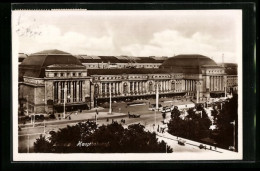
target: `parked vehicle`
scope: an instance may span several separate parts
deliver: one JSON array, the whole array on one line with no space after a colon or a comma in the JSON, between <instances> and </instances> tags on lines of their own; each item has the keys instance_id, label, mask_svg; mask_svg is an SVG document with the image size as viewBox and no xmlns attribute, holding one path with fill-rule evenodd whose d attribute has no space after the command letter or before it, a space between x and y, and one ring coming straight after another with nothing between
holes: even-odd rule
<instances>
[{"instance_id":1,"label":"parked vehicle","mask_svg":"<svg viewBox=\"0 0 260 171\"><path fill-rule=\"evenodd\" d=\"M206 147L202 144L200 144L199 147L200 149L204 149Z\"/></svg>"},{"instance_id":2,"label":"parked vehicle","mask_svg":"<svg viewBox=\"0 0 260 171\"><path fill-rule=\"evenodd\" d=\"M151 108L149 108L153 111L155 111L156 107L156 104L151 104ZM162 111L163 108L161 104L158 104L159 111Z\"/></svg>"},{"instance_id":3,"label":"parked vehicle","mask_svg":"<svg viewBox=\"0 0 260 171\"><path fill-rule=\"evenodd\" d=\"M171 108L168 106L166 106L162 108L162 113L167 112L171 112Z\"/></svg>"},{"instance_id":4,"label":"parked vehicle","mask_svg":"<svg viewBox=\"0 0 260 171\"><path fill-rule=\"evenodd\" d=\"M129 118L140 118L140 115L138 114L128 114Z\"/></svg>"},{"instance_id":5,"label":"parked vehicle","mask_svg":"<svg viewBox=\"0 0 260 171\"><path fill-rule=\"evenodd\" d=\"M180 139L178 140L178 144L184 146L185 145L185 141Z\"/></svg>"}]
</instances>

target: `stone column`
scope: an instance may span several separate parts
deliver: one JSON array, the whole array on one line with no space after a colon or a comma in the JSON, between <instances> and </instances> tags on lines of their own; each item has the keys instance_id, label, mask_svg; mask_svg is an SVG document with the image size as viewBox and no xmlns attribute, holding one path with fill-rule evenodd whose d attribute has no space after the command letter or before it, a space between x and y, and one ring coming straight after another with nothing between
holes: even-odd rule
<instances>
[{"instance_id":1,"label":"stone column","mask_svg":"<svg viewBox=\"0 0 260 171\"><path fill-rule=\"evenodd\" d=\"M128 93L130 93L130 85L131 85L129 81L127 82L128 86Z\"/></svg>"},{"instance_id":2,"label":"stone column","mask_svg":"<svg viewBox=\"0 0 260 171\"><path fill-rule=\"evenodd\" d=\"M117 88L118 90L117 83L118 82L114 82L113 84L114 86L113 90L114 88L114 94L117 93Z\"/></svg>"},{"instance_id":3,"label":"stone column","mask_svg":"<svg viewBox=\"0 0 260 171\"><path fill-rule=\"evenodd\" d=\"M222 92L223 90L223 76L221 76L220 79L220 88Z\"/></svg>"},{"instance_id":4,"label":"stone column","mask_svg":"<svg viewBox=\"0 0 260 171\"><path fill-rule=\"evenodd\" d=\"M55 94L56 89L55 85L56 87L56 82L53 82L53 99L55 103Z\"/></svg>"},{"instance_id":5,"label":"stone column","mask_svg":"<svg viewBox=\"0 0 260 171\"><path fill-rule=\"evenodd\" d=\"M215 84L215 80L213 75L212 77L212 91L214 91Z\"/></svg>"},{"instance_id":6,"label":"stone column","mask_svg":"<svg viewBox=\"0 0 260 171\"><path fill-rule=\"evenodd\" d=\"M214 80L215 80L214 85L214 90L218 90L216 89L217 87L217 77L215 75Z\"/></svg>"},{"instance_id":7,"label":"stone column","mask_svg":"<svg viewBox=\"0 0 260 171\"><path fill-rule=\"evenodd\" d=\"M102 83L104 86L104 92L106 96L107 91L107 87L106 83ZM103 87L103 86L102 85L102 87Z\"/></svg>"},{"instance_id":8,"label":"stone column","mask_svg":"<svg viewBox=\"0 0 260 171\"><path fill-rule=\"evenodd\" d=\"M217 90L217 76L215 76L215 90Z\"/></svg>"},{"instance_id":9,"label":"stone column","mask_svg":"<svg viewBox=\"0 0 260 171\"><path fill-rule=\"evenodd\" d=\"M59 80L58 82L57 85L58 83L57 89L58 87L57 93L58 91L58 103L61 103L61 82Z\"/></svg>"},{"instance_id":10,"label":"stone column","mask_svg":"<svg viewBox=\"0 0 260 171\"><path fill-rule=\"evenodd\" d=\"M79 83L80 82L76 81L76 100L78 103L79 99Z\"/></svg>"},{"instance_id":11,"label":"stone column","mask_svg":"<svg viewBox=\"0 0 260 171\"><path fill-rule=\"evenodd\" d=\"M210 81L209 87L210 92L212 88L212 78L213 77L209 76L209 83Z\"/></svg>"},{"instance_id":12,"label":"stone column","mask_svg":"<svg viewBox=\"0 0 260 171\"><path fill-rule=\"evenodd\" d=\"M211 76L211 91L214 91L214 78L215 77Z\"/></svg>"},{"instance_id":13,"label":"stone column","mask_svg":"<svg viewBox=\"0 0 260 171\"><path fill-rule=\"evenodd\" d=\"M67 103L67 97L66 99L67 93L67 83L68 82L64 81L64 89L63 87L64 94L63 92L64 98L64 102Z\"/></svg>"}]
</instances>

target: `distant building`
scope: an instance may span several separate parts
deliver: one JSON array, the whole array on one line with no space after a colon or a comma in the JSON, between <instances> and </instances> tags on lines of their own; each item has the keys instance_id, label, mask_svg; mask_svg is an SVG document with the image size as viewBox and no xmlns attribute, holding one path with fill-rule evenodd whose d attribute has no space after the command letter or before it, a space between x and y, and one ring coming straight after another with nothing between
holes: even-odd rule
<instances>
[{"instance_id":1,"label":"distant building","mask_svg":"<svg viewBox=\"0 0 260 171\"><path fill-rule=\"evenodd\" d=\"M139 57L119 56L93 56L81 55L77 55L77 58L81 61L83 65L85 65L87 69L107 69L126 68L159 68L159 66L168 58L164 57L152 57L154 56L146 57Z\"/></svg>"},{"instance_id":2,"label":"distant building","mask_svg":"<svg viewBox=\"0 0 260 171\"><path fill-rule=\"evenodd\" d=\"M18 58L18 63L21 64L24 59L28 57L28 55L24 53L19 53Z\"/></svg>"},{"instance_id":3,"label":"distant building","mask_svg":"<svg viewBox=\"0 0 260 171\"><path fill-rule=\"evenodd\" d=\"M87 109L90 105L90 77L88 77L86 67L74 56L68 53L57 50L49 50L32 54L22 61L19 67L20 80L19 93L19 98L28 99L28 107L29 111L37 113L44 112L50 113L55 112L62 112L63 110L64 100L66 107L66 111L80 109Z\"/></svg>"},{"instance_id":4,"label":"distant building","mask_svg":"<svg viewBox=\"0 0 260 171\"><path fill-rule=\"evenodd\" d=\"M237 93L238 89L237 71L237 64L231 63L226 63L224 64L226 75L227 73L227 92L230 93Z\"/></svg>"},{"instance_id":5,"label":"distant building","mask_svg":"<svg viewBox=\"0 0 260 171\"><path fill-rule=\"evenodd\" d=\"M20 80L19 93L19 98L25 98L28 94L29 108L30 112L63 112L64 100L65 100L66 111L90 108L109 101L110 91L113 101L132 99L143 99L155 97L156 87L158 87L160 93L160 97L170 97L187 95L195 99L196 97L205 99L218 96L224 96L226 87L229 92L234 90L237 85L237 74L232 66L228 65L218 65L211 59L205 56L199 55L180 55L173 57L160 59L155 57L128 57L122 56L118 57L110 56L74 56L68 53L57 50L51 50L35 53L29 56L20 64L19 71Z\"/></svg>"}]
</instances>

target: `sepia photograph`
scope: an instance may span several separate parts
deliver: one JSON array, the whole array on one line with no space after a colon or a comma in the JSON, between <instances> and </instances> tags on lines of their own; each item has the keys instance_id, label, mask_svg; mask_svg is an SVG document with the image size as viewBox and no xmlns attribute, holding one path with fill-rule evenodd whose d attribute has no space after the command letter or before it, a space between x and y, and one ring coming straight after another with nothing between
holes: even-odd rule
<instances>
[{"instance_id":1,"label":"sepia photograph","mask_svg":"<svg viewBox=\"0 0 260 171\"><path fill-rule=\"evenodd\" d=\"M12 117L13 161L77 161L166 160L242 160L243 156L242 69L242 10L120 10L55 9L51 10L12 10L12 79L13 112Z\"/></svg>"}]
</instances>

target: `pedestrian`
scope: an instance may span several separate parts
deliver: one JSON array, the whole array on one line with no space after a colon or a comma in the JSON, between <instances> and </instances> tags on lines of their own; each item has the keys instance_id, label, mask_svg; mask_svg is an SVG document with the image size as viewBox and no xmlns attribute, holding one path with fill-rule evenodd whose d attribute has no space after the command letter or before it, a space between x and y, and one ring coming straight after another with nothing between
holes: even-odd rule
<instances>
[{"instance_id":1,"label":"pedestrian","mask_svg":"<svg viewBox=\"0 0 260 171\"><path fill-rule=\"evenodd\" d=\"M160 130L160 126L158 124L157 132L161 131Z\"/></svg>"},{"instance_id":2,"label":"pedestrian","mask_svg":"<svg viewBox=\"0 0 260 171\"><path fill-rule=\"evenodd\" d=\"M69 115L69 120L71 120L71 117Z\"/></svg>"},{"instance_id":3,"label":"pedestrian","mask_svg":"<svg viewBox=\"0 0 260 171\"><path fill-rule=\"evenodd\" d=\"M163 134L165 129L165 128L163 128L162 131Z\"/></svg>"}]
</instances>

